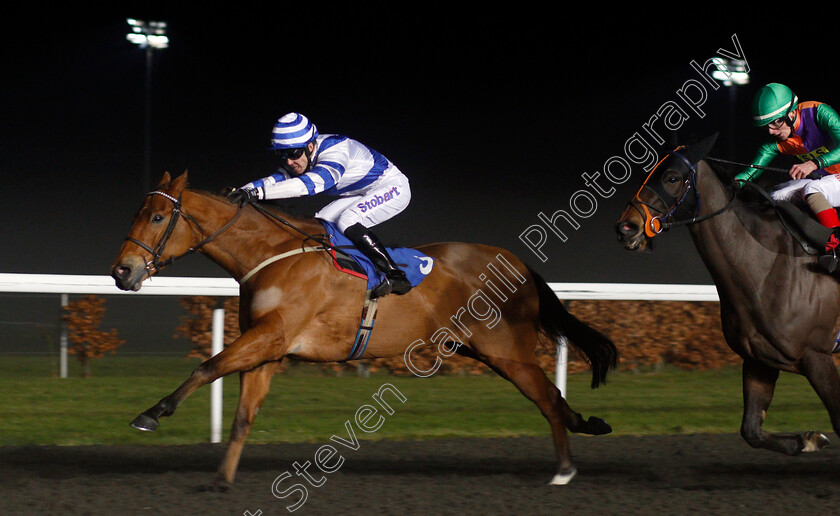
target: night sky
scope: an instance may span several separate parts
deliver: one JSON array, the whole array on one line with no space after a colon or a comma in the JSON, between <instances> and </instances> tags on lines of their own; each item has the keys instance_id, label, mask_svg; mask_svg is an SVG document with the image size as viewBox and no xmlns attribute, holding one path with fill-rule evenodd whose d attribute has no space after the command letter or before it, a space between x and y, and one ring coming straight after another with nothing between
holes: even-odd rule
<instances>
[{"instance_id":1,"label":"night sky","mask_svg":"<svg viewBox=\"0 0 840 516\"><path fill-rule=\"evenodd\" d=\"M155 53L152 74L152 182L166 170L176 174L188 169L192 187L216 191L268 175L277 167L267 149L272 124L284 113L298 110L311 118L323 133L342 133L381 151L409 177L414 195L409 209L376 230L388 245L411 245L435 241L463 241L493 244L510 249L553 282L711 283L684 228L660 236L654 253L625 252L617 243L611 226L644 176L637 164L628 180L614 188L563 242L551 234L540 259L518 238L539 216L568 208L571 196L586 187L581 174L601 171L608 157L624 154L624 145L665 102L682 102L677 92L698 75L689 63L706 61L722 48L734 52L736 36L751 70L752 83L734 90L707 88L702 117L681 103L690 117L657 153L716 131L722 133L713 155L729 159L750 160L761 135L749 125L749 104L754 92L766 82L784 82L803 99L840 104L833 77L822 76L827 56L808 53L830 41L818 35L796 33L768 32L764 21L748 19L726 22L658 17L641 13L604 19L602 12L555 16L521 6L460 16L422 6L401 15L348 11L299 10L125 13L20 18L18 35L4 34L0 166L4 179L1 272L107 274L143 198L145 53L126 39L126 16L169 22L170 48ZM205 257L190 257L165 273L171 276L218 276L224 273ZM331 198L320 196L286 203L292 213L313 213Z\"/></svg>"}]
</instances>

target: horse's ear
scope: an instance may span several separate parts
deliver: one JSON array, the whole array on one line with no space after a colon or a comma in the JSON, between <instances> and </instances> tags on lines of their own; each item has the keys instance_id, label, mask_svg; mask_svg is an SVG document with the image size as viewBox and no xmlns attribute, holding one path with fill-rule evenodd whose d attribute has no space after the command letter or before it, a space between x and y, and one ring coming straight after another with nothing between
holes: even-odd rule
<instances>
[{"instance_id":1,"label":"horse's ear","mask_svg":"<svg viewBox=\"0 0 840 516\"><path fill-rule=\"evenodd\" d=\"M187 185L187 173L186 171L173 180L170 186L169 193L171 195L174 197L179 197Z\"/></svg>"},{"instance_id":2,"label":"horse's ear","mask_svg":"<svg viewBox=\"0 0 840 516\"><path fill-rule=\"evenodd\" d=\"M718 132L713 134L691 145L687 146L685 156L691 163L695 164L705 157L713 147L718 136Z\"/></svg>"},{"instance_id":3,"label":"horse's ear","mask_svg":"<svg viewBox=\"0 0 840 516\"><path fill-rule=\"evenodd\" d=\"M168 172L164 172L164 173L158 184L159 189L160 188L170 183L171 179L170 175Z\"/></svg>"}]
</instances>

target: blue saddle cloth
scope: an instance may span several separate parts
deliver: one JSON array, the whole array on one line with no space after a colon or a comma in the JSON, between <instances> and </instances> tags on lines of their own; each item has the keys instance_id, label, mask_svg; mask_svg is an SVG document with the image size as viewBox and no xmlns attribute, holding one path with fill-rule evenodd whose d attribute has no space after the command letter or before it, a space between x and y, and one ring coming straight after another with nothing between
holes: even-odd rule
<instances>
[{"instance_id":1,"label":"blue saddle cloth","mask_svg":"<svg viewBox=\"0 0 840 516\"><path fill-rule=\"evenodd\" d=\"M368 290L375 287L384 279L384 274L362 253L357 249L352 242L341 233L335 225L327 221L319 220L324 227L332 245L338 248L344 253L349 254L365 272L368 281L367 286ZM426 276L433 270L434 259L414 249L408 248L387 248L388 252L394 261L405 273L413 288L419 285Z\"/></svg>"}]
</instances>

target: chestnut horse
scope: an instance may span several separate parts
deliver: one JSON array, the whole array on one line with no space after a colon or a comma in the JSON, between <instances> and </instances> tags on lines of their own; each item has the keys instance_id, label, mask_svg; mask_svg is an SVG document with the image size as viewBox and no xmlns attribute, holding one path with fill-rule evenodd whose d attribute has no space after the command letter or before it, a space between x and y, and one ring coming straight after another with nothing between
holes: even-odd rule
<instances>
[{"instance_id":1,"label":"chestnut horse","mask_svg":"<svg viewBox=\"0 0 840 516\"><path fill-rule=\"evenodd\" d=\"M755 202L757 188L750 184L740 187L733 181L722 181L719 175L726 176L715 162L704 158L715 141L712 137L694 145L671 152L653 169L616 223L617 238L628 250L642 250L660 232L673 226L688 225L693 241L713 279L719 294L723 335L731 349L743 358L743 410L741 435L750 445L792 455L817 450L829 444L826 435L812 431L796 434L770 434L762 429L780 371L800 374L806 377L828 410L834 430L840 434L840 378L832 357L840 314L840 286L835 278L820 271L815 257L789 233L774 210Z\"/></svg>"},{"instance_id":2,"label":"chestnut horse","mask_svg":"<svg viewBox=\"0 0 840 516\"><path fill-rule=\"evenodd\" d=\"M346 361L359 328L361 309L366 296L366 282L336 269L328 252L297 252L309 244L324 245L311 236L325 233L317 219L291 218L272 207L231 204L225 197L187 189L187 173L173 180L167 173L144 201L111 271L119 289L138 290L144 280L178 257L196 250L210 258L240 283L239 317L241 336L215 356L199 365L182 385L131 422L136 429L156 430L160 416L170 416L184 399L200 387L230 373L240 372L241 392L226 453L220 465L214 486L225 490L232 484L245 440L280 362L286 357L315 362ZM617 364L617 352L612 341L569 314L544 280L508 251L488 246L459 243L437 243L417 248L435 261L431 273L405 296L389 295L380 300L377 323L362 358L402 356L411 342L445 334L447 348L480 361L513 384L540 409L550 426L559 467L551 483L566 484L576 472L570 457L567 431L591 434L605 434L612 430L601 418L584 419L567 405L565 399L539 366L534 352L537 344L550 345L563 333L587 356L591 366L593 389L605 380L607 372ZM465 337L457 338L454 331L434 333L453 322ZM489 282L488 265L507 273ZM484 292L483 305L475 304L479 291ZM495 300L487 292L492 286Z\"/></svg>"}]
</instances>

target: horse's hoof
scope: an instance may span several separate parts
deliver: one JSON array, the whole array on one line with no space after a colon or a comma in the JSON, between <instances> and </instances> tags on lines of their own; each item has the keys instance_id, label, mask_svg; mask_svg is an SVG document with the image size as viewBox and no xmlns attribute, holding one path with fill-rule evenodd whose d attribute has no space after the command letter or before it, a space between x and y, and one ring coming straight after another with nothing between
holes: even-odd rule
<instances>
[{"instance_id":1,"label":"horse's hoof","mask_svg":"<svg viewBox=\"0 0 840 516\"><path fill-rule=\"evenodd\" d=\"M601 418L593 416L590 416L587 422L587 430L590 435L601 435L608 434L612 432L612 428L606 421Z\"/></svg>"},{"instance_id":2,"label":"horse's hoof","mask_svg":"<svg viewBox=\"0 0 840 516\"><path fill-rule=\"evenodd\" d=\"M818 451L830 445L830 442L827 436L819 432L811 431L803 433L803 445L802 452L811 452Z\"/></svg>"},{"instance_id":3,"label":"horse's hoof","mask_svg":"<svg viewBox=\"0 0 840 516\"><path fill-rule=\"evenodd\" d=\"M552 479L549 483L549 485L564 485L568 484L577 473L576 469L573 467L565 472L558 472Z\"/></svg>"},{"instance_id":4,"label":"horse's hoof","mask_svg":"<svg viewBox=\"0 0 840 516\"><path fill-rule=\"evenodd\" d=\"M143 431L154 431L159 425L157 419L151 417L143 413L136 417L130 424L130 426L136 429Z\"/></svg>"},{"instance_id":5,"label":"horse's hoof","mask_svg":"<svg viewBox=\"0 0 840 516\"><path fill-rule=\"evenodd\" d=\"M218 477L211 483L203 488L202 491L215 492L227 492L231 489L232 485L221 477Z\"/></svg>"}]
</instances>

